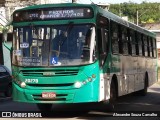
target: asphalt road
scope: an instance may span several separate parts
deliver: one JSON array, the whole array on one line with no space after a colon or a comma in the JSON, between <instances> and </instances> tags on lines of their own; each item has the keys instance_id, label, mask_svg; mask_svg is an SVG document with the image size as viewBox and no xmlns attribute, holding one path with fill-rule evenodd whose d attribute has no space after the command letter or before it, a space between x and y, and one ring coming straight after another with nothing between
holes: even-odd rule
<instances>
[{"instance_id":1,"label":"asphalt road","mask_svg":"<svg viewBox=\"0 0 160 120\"><path fill-rule=\"evenodd\" d=\"M149 119L160 120L160 117L156 117L156 115L160 114L160 86L159 84L155 84L149 88L148 93L146 96L138 96L134 94L129 95L125 96L119 98L117 103L115 106L115 111L113 112L108 112L106 107L100 107L100 105L95 103L89 104L77 104L75 105L67 104L54 105L50 114L53 115L49 118L41 118L41 119L46 120L50 119L59 120L97 120L97 119L101 120L105 120L109 119L114 120L122 120L120 119L126 120L129 118L130 120L134 120L141 119L145 120ZM38 113L39 112L35 104L22 103L14 102L9 98L3 98L5 97L0 95L0 111L4 112L5 111L20 112L24 113L27 111L33 111ZM1 120L18 119L16 118L0 118L0 120L3 119ZM151 117L145 117L142 115L154 115ZM24 120L28 120L33 119L33 118L23 118ZM137 116L140 115L144 117L134 117L132 116ZM125 115L125 117L123 116L119 116L121 115ZM38 119L40 118L34 118L34 119ZM114 114L115 116L112 115Z\"/></svg>"}]
</instances>

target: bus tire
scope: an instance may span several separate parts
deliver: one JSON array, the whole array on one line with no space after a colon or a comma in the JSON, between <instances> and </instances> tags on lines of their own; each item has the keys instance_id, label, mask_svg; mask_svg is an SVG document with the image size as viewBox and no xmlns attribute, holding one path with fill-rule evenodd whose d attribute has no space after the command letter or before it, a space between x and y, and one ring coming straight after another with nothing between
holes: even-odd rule
<instances>
[{"instance_id":1,"label":"bus tire","mask_svg":"<svg viewBox=\"0 0 160 120\"><path fill-rule=\"evenodd\" d=\"M143 89L139 91L138 90L138 95L145 96L147 95L148 85L148 75L146 73L144 81L144 89Z\"/></svg>"},{"instance_id":2,"label":"bus tire","mask_svg":"<svg viewBox=\"0 0 160 120\"><path fill-rule=\"evenodd\" d=\"M43 104L39 103L38 102L37 107L40 111L51 111L52 107L52 104L45 104L41 103Z\"/></svg>"},{"instance_id":3,"label":"bus tire","mask_svg":"<svg viewBox=\"0 0 160 120\"><path fill-rule=\"evenodd\" d=\"M114 111L114 107L117 99L117 92L115 82L112 82L111 85L110 89L110 93L109 106L110 111Z\"/></svg>"}]
</instances>

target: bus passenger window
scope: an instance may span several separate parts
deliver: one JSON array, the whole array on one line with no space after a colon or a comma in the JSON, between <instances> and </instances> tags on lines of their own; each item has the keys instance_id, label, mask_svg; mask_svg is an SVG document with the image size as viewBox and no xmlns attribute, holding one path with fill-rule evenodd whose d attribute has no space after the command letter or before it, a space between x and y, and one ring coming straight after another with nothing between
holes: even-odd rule
<instances>
[{"instance_id":1,"label":"bus passenger window","mask_svg":"<svg viewBox=\"0 0 160 120\"><path fill-rule=\"evenodd\" d=\"M138 45L138 52L139 56L142 56L142 43L141 34L139 33L137 33L137 37Z\"/></svg>"},{"instance_id":2,"label":"bus passenger window","mask_svg":"<svg viewBox=\"0 0 160 120\"><path fill-rule=\"evenodd\" d=\"M128 55L128 41L129 43L127 32L127 28L126 28L123 26L121 26L122 35L121 38L122 44L121 45L122 49L122 53L126 55Z\"/></svg>"},{"instance_id":3,"label":"bus passenger window","mask_svg":"<svg viewBox=\"0 0 160 120\"><path fill-rule=\"evenodd\" d=\"M157 55L156 50L157 50L156 43L156 39L152 39L153 41L153 57L155 57L157 56L156 53Z\"/></svg>"},{"instance_id":4,"label":"bus passenger window","mask_svg":"<svg viewBox=\"0 0 160 120\"><path fill-rule=\"evenodd\" d=\"M147 42L147 38L144 34L143 37L143 46L144 52L143 50L143 55L147 57L148 55L148 49Z\"/></svg>"},{"instance_id":5,"label":"bus passenger window","mask_svg":"<svg viewBox=\"0 0 160 120\"><path fill-rule=\"evenodd\" d=\"M131 49L131 53L130 54L133 55L133 56L136 55L136 44L138 44L136 43L136 38L135 38L135 31L132 30L130 30L129 34L130 34L130 46L129 46L129 49ZM130 50L129 50L130 51Z\"/></svg>"},{"instance_id":6,"label":"bus passenger window","mask_svg":"<svg viewBox=\"0 0 160 120\"><path fill-rule=\"evenodd\" d=\"M118 35L119 37L118 32L118 25L112 22L111 25L111 34L112 48L112 52L116 54L119 53L119 40Z\"/></svg>"},{"instance_id":7,"label":"bus passenger window","mask_svg":"<svg viewBox=\"0 0 160 120\"><path fill-rule=\"evenodd\" d=\"M139 51L138 40L137 34L138 36L138 34L135 30L135 40L136 46L135 44L136 50L136 55L139 55Z\"/></svg>"},{"instance_id":8,"label":"bus passenger window","mask_svg":"<svg viewBox=\"0 0 160 120\"><path fill-rule=\"evenodd\" d=\"M150 37L147 37L147 46L148 56L151 57L150 51L151 51L150 47L151 47Z\"/></svg>"},{"instance_id":9,"label":"bus passenger window","mask_svg":"<svg viewBox=\"0 0 160 120\"><path fill-rule=\"evenodd\" d=\"M152 49L153 47L152 42L152 38L150 38L150 57L153 57L152 53L153 53Z\"/></svg>"},{"instance_id":10,"label":"bus passenger window","mask_svg":"<svg viewBox=\"0 0 160 120\"><path fill-rule=\"evenodd\" d=\"M150 57L153 57L153 53L152 55L153 52L153 48L152 39L150 36L149 41L149 45Z\"/></svg>"}]
</instances>

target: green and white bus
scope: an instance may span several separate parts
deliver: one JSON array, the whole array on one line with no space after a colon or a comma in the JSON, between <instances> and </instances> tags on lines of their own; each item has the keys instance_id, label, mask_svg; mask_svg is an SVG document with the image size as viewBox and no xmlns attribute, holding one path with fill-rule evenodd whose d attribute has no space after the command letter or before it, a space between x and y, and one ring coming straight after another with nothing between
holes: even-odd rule
<instances>
[{"instance_id":1,"label":"green and white bus","mask_svg":"<svg viewBox=\"0 0 160 120\"><path fill-rule=\"evenodd\" d=\"M157 81L157 62L156 39L155 34L152 33L142 28L124 20L110 12L104 10L96 5L68 3L63 4L49 4L32 6L17 10L12 15L13 19L12 23L13 27L12 65L13 81L13 100L15 101L31 103L35 103L40 110L47 110L51 109L53 103L81 103L102 102L106 103L108 100L112 105L117 97L125 95L133 92L137 92L143 95L147 94L147 88Z\"/></svg>"}]
</instances>

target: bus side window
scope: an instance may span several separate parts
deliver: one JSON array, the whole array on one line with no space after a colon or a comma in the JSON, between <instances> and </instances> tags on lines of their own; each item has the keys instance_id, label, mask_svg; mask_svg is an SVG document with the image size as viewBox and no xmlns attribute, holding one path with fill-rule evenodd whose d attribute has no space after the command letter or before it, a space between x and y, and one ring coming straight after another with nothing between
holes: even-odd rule
<instances>
[{"instance_id":1,"label":"bus side window","mask_svg":"<svg viewBox=\"0 0 160 120\"><path fill-rule=\"evenodd\" d=\"M108 30L103 28L99 28L101 29L98 29L98 37L99 45L98 43L99 48L98 46L99 50L100 58L100 63L102 66L104 62L106 57L107 57L108 49L107 45L108 47Z\"/></svg>"},{"instance_id":2,"label":"bus side window","mask_svg":"<svg viewBox=\"0 0 160 120\"><path fill-rule=\"evenodd\" d=\"M152 53L153 57L157 57L156 48L157 50L156 43L156 39L152 39L153 45L153 49L152 47L153 51L153 55Z\"/></svg>"},{"instance_id":3,"label":"bus side window","mask_svg":"<svg viewBox=\"0 0 160 120\"><path fill-rule=\"evenodd\" d=\"M147 36L143 35L143 48L144 52L143 50L143 54L146 58L148 55L148 49L147 40Z\"/></svg>"},{"instance_id":4,"label":"bus side window","mask_svg":"<svg viewBox=\"0 0 160 120\"><path fill-rule=\"evenodd\" d=\"M150 36L148 40L149 44L149 49L150 57L154 57L152 55L152 38Z\"/></svg>"},{"instance_id":5,"label":"bus side window","mask_svg":"<svg viewBox=\"0 0 160 120\"><path fill-rule=\"evenodd\" d=\"M138 40L138 35L137 37L138 33L135 31L134 35L135 33L135 39L136 47L135 45L136 49L136 54L138 57L139 53L139 49Z\"/></svg>"},{"instance_id":6,"label":"bus side window","mask_svg":"<svg viewBox=\"0 0 160 120\"><path fill-rule=\"evenodd\" d=\"M142 56L142 43L141 34L139 33L137 33L137 37L138 45L138 55L141 56Z\"/></svg>"},{"instance_id":7,"label":"bus side window","mask_svg":"<svg viewBox=\"0 0 160 120\"><path fill-rule=\"evenodd\" d=\"M129 32L130 36L130 44L129 49L132 49L128 51L130 52L130 54L134 56L135 54L136 56L136 47L137 45L135 35L135 31L134 30L130 30Z\"/></svg>"},{"instance_id":8,"label":"bus side window","mask_svg":"<svg viewBox=\"0 0 160 120\"><path fill-rule=\"evenodd\" d=\"M118 54L119 52L119 39L118 36L119 38L118 29L118 25L116 23L112 22L111 23L111 35L112 47L112 51L114 54Z\"/></svg>"},{"instance_id":9,"label":"bus side window","mask_svg":"<svg viewBox=\"0 0 160 120\"><path fill-rule=\"evenodd\" d=\"M129 43L128 35L127 28L123 26L121 26L121 34L122 32L121 37L120 46L119 44L121 53L125 54L123 55L128 55L129 51L128 53L128 41Z\"/></svg>"},{"instance_id":10,"label":"bus side window","mask_svg":"<svg viewBox=\"0 0 160 120\"><path fill-rule=\"evenodd\" d=\"M107 47L108 45L108 30L103 28L101 30L102 39L102 43L101 52L99 53L103 54L106 54L108 51Z\"/></svg>"}]
</instances>

